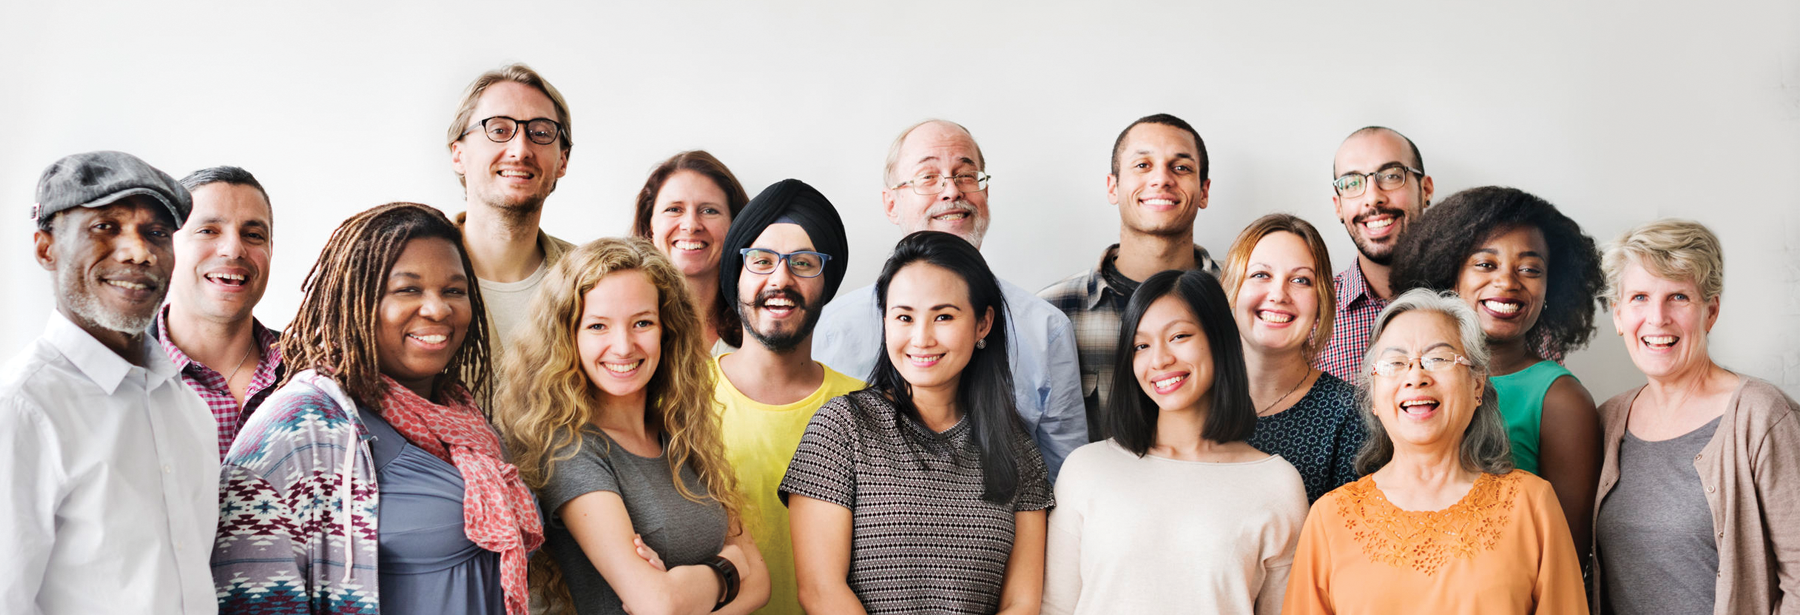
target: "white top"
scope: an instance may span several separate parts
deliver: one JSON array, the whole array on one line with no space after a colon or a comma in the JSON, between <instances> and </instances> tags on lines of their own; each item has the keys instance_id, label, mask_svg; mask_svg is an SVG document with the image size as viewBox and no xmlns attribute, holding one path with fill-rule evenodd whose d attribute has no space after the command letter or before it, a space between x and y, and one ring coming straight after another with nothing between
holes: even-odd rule
<instances>
[{"instance_id":1,"label":"white top","mask_svg":"<svg viewBox=\"0 0 1800 615\"><path fill-rule=\"evenodd\" d=\"M146 367L132 365L58 313L53 313L42 337L0 369L0 470L4 498L0 500L0 614L78 614L124 612L179 615L215 614L217 610L209 562L219 510L216 429L206 405L180 379L179 372L149 334L144 336Z\"/></svg>"},{"instance_id":2,"label":"white top","mask_svg":"<svg viewBox=\"0 0 1800 615\"><path fill-rule=\"evenodd\" d=\"M1277 456L1246 463L1204 463L1135 455L1109 440L1083 446L1071 454L1055 487L1056 507L1049 517L1043 614L1278 614L1308 505L1302 479L1290 463Z\"/></svg>"},{"instance_id":3,"label":"white top","mask_svg":"<svg viewBox=\"0 0 1800 615\"><path fill-rule=\"evenodd\" d=\"M489 323L488 340L493 355L491 364L497 367L499 363L498 359L510 342L512 333L528 319L530 304L540 286L546 277L551 264L547 258L535 271L524 279L516 282L504 283L477 279Z\"/></svg>"}]
</instances>

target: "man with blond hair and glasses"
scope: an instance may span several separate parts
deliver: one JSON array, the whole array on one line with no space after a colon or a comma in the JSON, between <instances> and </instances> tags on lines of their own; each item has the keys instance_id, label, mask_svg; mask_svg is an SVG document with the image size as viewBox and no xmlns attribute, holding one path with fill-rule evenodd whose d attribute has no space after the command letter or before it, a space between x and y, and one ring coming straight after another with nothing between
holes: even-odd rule
<instances>
[{"instance_id":1,"label":"man with blond hair and glasses","mask_svg":"<svg viewBox=\"0 0 1800 615\"><path fill-rule=\"evenodd\" d=\"M957 123L936 119L919 122L902 131L890 147L881 195L886 217L908 234L925 229L955 234L979 249L989 224L988 185L984 156L969 131ZM1064 457L1088 441L1086 411L1079 390L1080 376L1074 332L1067 316L1025 288L1001 280L1011 339L1008 350L1017 409L1035 441L1054 481ZM814 357L839 372L866 379L875 365L882 340L882 318L878 311L874 285L847 292L826 306L816 330Z\"/></svg>"},{"instance_id":2,"label":"man with blond hair and glasses","mask_svg":"<svg viewBox=\"0 0 1800 615\"><path fill-rule=\"evenodd\" d=\"M539 226L544 202L565 172L572 146L569 107L559 91L530 67L516 63L483 73L467 87L448 131L447 141L452 167L464 186L467 210L454 218L464 233L463 240L485 303L494 360L499 361L512 330L525 318L530 300L549 269L573 245L545 233Z\"/></svg>"}]
</instances>

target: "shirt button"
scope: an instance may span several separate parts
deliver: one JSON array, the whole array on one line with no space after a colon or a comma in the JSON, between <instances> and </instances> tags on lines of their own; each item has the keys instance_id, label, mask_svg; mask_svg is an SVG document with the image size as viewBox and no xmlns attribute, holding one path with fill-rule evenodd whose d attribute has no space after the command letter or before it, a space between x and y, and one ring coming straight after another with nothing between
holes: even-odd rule
<instances>
[{"instance_id":1,"label":"shirt button","mask_svg":"<svg viewBox=\"0 0 1800 615\"><path fill-rule=\"evenodd\" d=\"M1712 493L1716 491L1716 487L1714 486L1708 486L1708 489L1707 489L1709 493Z\"/></svg>"},{"instance_id":2,"label":"shirt button","mask_svg":"<svg viewBox=\"0 0 1800 615\"><path fill-rule=\"evenodd\" d=\"M172 466L166 464L162 466L162 471L166 474L172 473Z\"/></svg>"}]
</instances>

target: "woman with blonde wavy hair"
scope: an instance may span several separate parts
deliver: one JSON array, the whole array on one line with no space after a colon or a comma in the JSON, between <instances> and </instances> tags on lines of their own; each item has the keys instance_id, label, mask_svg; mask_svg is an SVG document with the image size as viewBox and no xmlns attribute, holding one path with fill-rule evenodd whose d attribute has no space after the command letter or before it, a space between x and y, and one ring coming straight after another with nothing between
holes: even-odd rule
<instances>
[{"instance_id":1,"label":"woman with blonde wavy hair","mask_svg":"<svg viewBox=\"0 0 1800 615\"><path fill-rule=\"evenodd\" d=\"M769 586L766 565L742 525L743 500L725 457L701 319L679 271L649 243L638 239L600 239L565 255L553 268L533 302L529 316L509 345L495 416L525 483L535 490L546 513L547 556L533 560L533 587L548 597L553 613L748 613L766 603Z\"/></svg>"}]
</instances>

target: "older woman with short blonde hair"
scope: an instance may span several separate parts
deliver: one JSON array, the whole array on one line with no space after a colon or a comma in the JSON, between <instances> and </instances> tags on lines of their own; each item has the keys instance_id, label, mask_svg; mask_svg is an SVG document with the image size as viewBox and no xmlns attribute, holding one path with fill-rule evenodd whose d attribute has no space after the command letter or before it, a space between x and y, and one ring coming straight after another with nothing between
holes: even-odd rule
<instances>
[{"instance_id":1,"label":"older woman with short blonde hair","mask_svg":"<svg viewBox=\"0 0 1800 615\"><path fill-rule=\"evenodd\" d=\"M1800 493L1800 405L1764 380L1731 372L1710 359L1706 337L1719 316L1723 281L1723 249L1718 237L1698 222L1665 218L1631 229L1607 248L1603 260L1613 321L1635 366L1647 376L1647 384L1615 396L1600 406L1605 446L1594 520L1597 563L1593 602L1597 611L1757 614L1800 612Z\"/></svg>"},{"instance_id":2,"label":"older woman with short blonde hair","mask_svg":"<svg viewBox=\"0 0 1800 615\"><path fill-rule=\"evenodd\" d=\"M1454 613L1472 614L1579 613L1588 607L1570 533L1551 485L1543 479L1514 468L1490 377L1490 357L1482 327L1472 309L1454 294L1416 289L1400 295L1377 319L1363 364L1360 406L1370 435L1357 459L1357 470L1367 475L1327 494L1315 503L1302 530L1284 602L1283 613Z\"/></svg>"}]
</instances>

